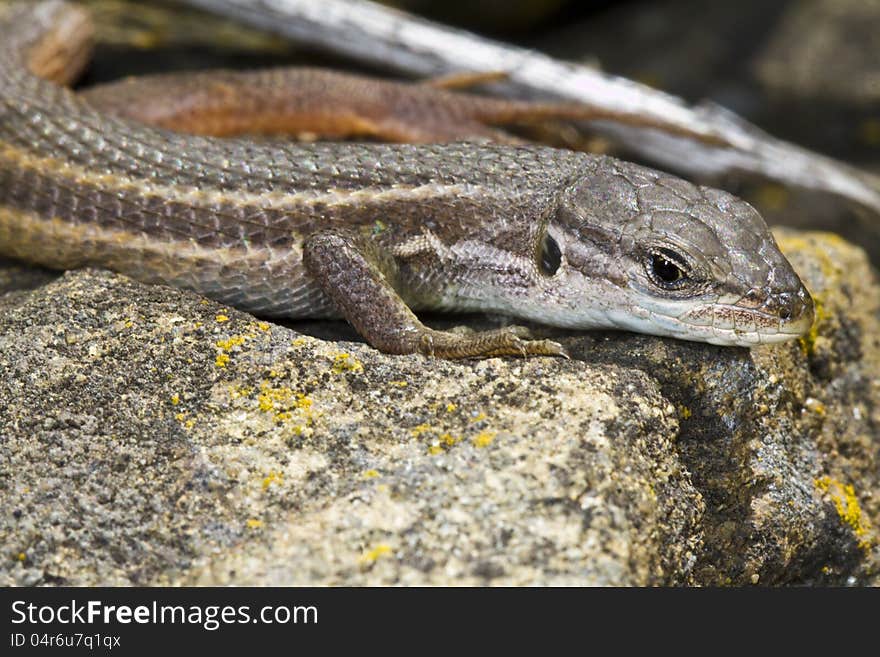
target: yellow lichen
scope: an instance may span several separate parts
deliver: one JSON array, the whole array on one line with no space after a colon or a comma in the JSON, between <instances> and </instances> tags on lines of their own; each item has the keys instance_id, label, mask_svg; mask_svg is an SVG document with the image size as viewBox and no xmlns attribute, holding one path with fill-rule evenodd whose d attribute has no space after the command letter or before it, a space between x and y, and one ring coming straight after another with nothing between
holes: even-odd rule
<instances>
[{"instance_id":1,"label":"yellow lichen","mask_svg":"<svg viewBox=\"0 0 880 657\"><path fill-rule=\"evenodd\" d=\"M445 433L439 437L440 444L450 447L460 442L462 437L456 437L449 433Z\"/></svg>"},{"instance_id":2,"label":"yellow lichen","mask_svg":"<svg viewBox=\"0 0 880 657\"><path fill-rule=\"evenodd\" d=\"M691 418L692 416L692 411L687 407L682 405L681 410L681 417L683 420L687 420Z\"/></svg>"},{"instance_id":3,"label":"yellow lichen","mask_svg":"<svg viewBox=\"0 0 880 657\"><path fill-rule=\"evenodd\" d=\"M173 406L174 405L178 405L180 401L180 399L179 394L175 393L175 394L171 395L170 400Z\"/></svg>"},{"instance_id":4,"label":"yellow lichen","mask_svg":"<svg viewBox=\"0 0 880 657\"><path fill-rule=\"evenodd\" d=\"M21 562L24 562L27 558L26 553L24 552L19 552L17 556L17 560Z\"/></svg>"},{"instance_id":5,"label":"yellow lichen","mask_svg":"<svg viewBox=\"0 0 880 657\"><path fill-rule=\"evenodd\" d=\"M261 411L273 414L276 421L286 423L293 419L303 421L297 426L293 427L293 431L298 435L302 434L307 428L312 426L316 415L312 407L314 403L309 397L286 386L273 386L269 381L263 381L260 386L260 390L257 396L257 406Z\"/></svg>"},{"instance_id":6,"label":"yellow lichen","mask_svg":"<svg viewBox=\"0 0 880 657\"><path fill-rule=\"evenodd\" d=\"M823 403L816 399L808 396L804 403L804 408L820 417L824 417L827 413L826 407Z\"/></svg>"},{"instance_id":7,"label":"yellow lichen","mask_svg":"<svg viewBox=\"0 0 880 657\"><path fill-rule=\"evenodd\" d=\"M275 406L275 403L272 397L264 393L261 393L258 398L258 406L261 411L267 412L273 410Z\"/></svg>"},{"instance_id":8,"label":"yellow lichen","mask_svg":"<svg viewBox=\"0 0 880 657\"><path fill-rule=\"evenodd\" d=\"M308 342L307 338L303 337L298 337L291 342L292 346L297 347L301 346L307 343Z\"/></svg>"},{"instance_id":9,"label":"yellow lichen","mask_svg":"<svg viewBox=\"0 0 880 657\"><path fill-rule=\"evenodd\" d=\"M254 389L250 386L236 386L232 385L234 386L230 386L230 395L232 399L236 399L250 396Z\"/></svg>"},{"instance_id":10,"label":"yellow lichen","mask_svg":"<svg viewBox=\"0 0 880 657\"><path fill-rule=\"evenodd\" d=\"M256 326L260 330L266 332L270 330L271 326L269 323L260 321L262 322L257 322Z\"/></svg>"},{"instance_id":11,"label":"yellow lichen","mask_svg":"<svg viewBox=\"0 0 880 657\"><path fill-rule=\"evenodd\" d=\"M190 430L194 427L195 423L195 419L187 418L187 414L183 412L179 412L174 416L177 421L181 423L186 430Z\"/></svg>"},{"instance_id":12,"label":"yellow lichen","mask_svg":"<svg viewBox=\"0 0 880 657\"><path fill-rule=\"evenodd\" d=\"M251 529L257 529L263 527L263 521L253 518L249 518L246 522L247 527Z\"/></svg>"},{"instance_id":13,"label":"yellow lichen","mask_svg":"<svg viewBox=\"0 0 880 657\"><path fill-rule=\"evenodd\" d=\"M487 417L486 413L480 412L479 414L470 419L470 422L473 423L481 422L487 418Z\"/></svg>"},{"instance_id":14,"label":"yellow lichen","mask_svg":"<svg viewBox=\"0 0 880 657\"><path fill-rule=\"evenodd\" d=\"M484 448L491 444L497 434L496 432L488 431L482 431L472 438L472 442L475 447L480 448Z\"/></svg>"},{"instance_id":15,"label":"yellow lichen","mask_svg":"<svg viewBox=\"0 0 880 657\"><path fill-rule=\"evenodd\" d=\"M446 405L446 411L450 413L455 411L457 408L456 404L455 404L451 402Z\"/></svg>"},{"instance_id":16,"label":"yellow lichen","mask_svg":"<svg viewBox=\"0 0 880 657\"><path fill-rule=\"evenodd\" d=\"M869 549L871 544L870 527L862 512L853 485L845 484L828 476L824 476L814 481L817 490L829 495L841 520L851 528L858 541L859 547L865 550Z\"/></svg>"},{"instance_id":17,"label":"yellow lichen","mask_svg":"<svg viewBox=\"0 0 880 657\"><path fill-rule=\"evenodd\" d=\"M442 453L460 442L463 439L459 436L455 436L450 433L444 433L429 446L428 453L431 455L437 455Z\"/></svg>"},{"instance_id":18,"label":"yellow lichen","mask_svg":"<svg viewBox=\"0 0 880 657\"><path fill-rule=\"evenodd\" d=\"M422 423L411 429L411 434L416 438L429 431L433 431L430 425L426 423Z\"/></svg>"},{"instance_id":19,"label":"yellow lichen","mask_svg":"<svg viewBox=\"0 0 880 657\"><path fill-rule=\"evenodd\" d=\"M371 479L376 478L380 476L380 474L377 470L373 469L368 469L362 473L362 479Z\"/></svg>"},{"instance_id":20,"label":"yellow lichen","mask_svg":"<svg viewBox=\"0 0 880 657\"><path fill-rule=\"evenodd\" d=\"M219 340L214 344L217 348L223 351L229 351L238 346L243 345L249 336L245 335L234 335L224 340Z\"/></svg>"},{"instance_id":21,"label":"yellow lichen","mask_svg":"<svg viewBox=\"0 0 880 657\"><path fill-rule=\"evenodd\" d=\"M398 387L406 387L408 384L408 382L400 380L400 381L396 380L395 381L391 381L387 384L393 386Z\"/></svg>"},{"instance_id":22,"label":"yellow lichen","mask_svg":"<svg viewBox=\"0 0 880 657\"><path fill-rule=\"evenodd\" d=\"M337 374L340 374L346 372L359 372L363 371L363 365L359 360L347 353L340 353L335 356L333 362L332 371Z\"/></svg>"},{"instance_id":23,"label":"yellow lichen","mask_svg":"<svg viewBox=\"0 0 880 657\"><path fill-rule=\"evenodd\" d=\"M245 333L231 336L225 339L217 340L214 345L218 352L215 361L216 367L226 367L230 359L229 353L236 350L245 344L247 340L257 337L254 333Z\"/></svg>"},{"instance_id":24,"label":"yellow lichen","mask_svg":"<svg viewBox=\"0 0 880 657\"><path fill-rule=\"evenodd\" d=\"M808 333L799 339L799 343L803 351L807 355L813 355L815 352L815 347L816 341L819 336L819 326L827 317L823 304L820 299L813 295L815 312L813 323Z\"/></svg>"},{"instance_id":25,"label":"yellow lichen","mask_svg":"<svg viewBox=\"0 0 880 657\"><path fill-rule=\"evenodd\" d=\"M273 470L269 472L267 476L262 480L262 490L268 490L271 485L276 484L280 484L283 480L283 474Z\"/></svg>"},{"instance_id":26,"label":"yellow lichen","mask_svg":"<svg viewBox=\"0 0 880 657\"><path fill-rule=\"evenodd\" d=\"M359 559L359 562L364 565L372 564L381 557L392 553L392 547L386 544L377 544L374 548L363 553Z\"/></svg>"},{"instance_id":27,"label":"yellow lichen","mask_svg":"<svg viewBox=\"0 0 880 657\"><path fill-rule=\"evenodd\" d=\"M813 237L793 234L785 234L778 237L777 242L784 254L805 253L810 255L814 264L818 265L824 276L829 279L836 279L841 275L842 269L839 262L821 243L817 244ZM845 246L847 242L837 234L828 232L818 232L811 234L821 237L822 242L829 246Z\"/></svg>"},{"instance_id":28,"label":"yellow lichen","mask_svg":"<svg viewBox=\"0 0 880 657\"><path fill-rule=\"evenodd\" d=\"M230 321L230 319L227 315L223 314L219 314L215 317L215 321L219 323Z\"/></svg>"},{"instance_id":29,"label":"yellow lichen","mask_svg":"<svg viewBox=\"0 0 880 657\"><path fill-rule=\"evenodd\" d=\"M845 241L838 235L831 233L823 232L814 234L821 238L821 242L817 244L814 237L806 237L801 235L783 234L778 237L777 242L785 255L797 253L809 255L814 265L818 266L826 280L824 289L835 289L843 272L840 261L828 247L845 246ZM815 291L811 290L815 311L814 322L809 332L799 340L803 352L807 355L814 355L816 342L819 335L819 327L831 316L822 299Z\"/></svg>"}]
</instances>

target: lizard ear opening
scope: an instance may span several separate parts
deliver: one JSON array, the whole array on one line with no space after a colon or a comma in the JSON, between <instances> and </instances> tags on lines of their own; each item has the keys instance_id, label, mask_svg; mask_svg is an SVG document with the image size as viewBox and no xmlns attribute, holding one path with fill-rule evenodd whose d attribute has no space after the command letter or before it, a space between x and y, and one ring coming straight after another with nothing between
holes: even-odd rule
<instances>
[{"instance_id":1,"label":"lizard ear opening","mask_svg":"<svg viewBox=\"0 0 880 657\"><path fill-rule=\"evenodd\" d=\"M562 256L560 248L556 240L547 231L542 241L538 259L539 268L542 274L549 277L554 275L558 270L561 264L561 258Z\"/></svg>"}]
</instances>

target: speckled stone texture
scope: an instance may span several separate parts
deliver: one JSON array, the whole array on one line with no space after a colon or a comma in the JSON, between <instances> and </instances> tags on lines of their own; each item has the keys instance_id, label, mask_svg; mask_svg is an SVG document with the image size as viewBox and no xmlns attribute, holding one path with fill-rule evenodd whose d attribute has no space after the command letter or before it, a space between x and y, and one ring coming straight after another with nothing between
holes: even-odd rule
<instances>
[{"instance_id":1,"label":"speckled stone texture","mask_svg":"<svg viewBox=\"0 0 880 657\"><path fill-rule=\"evenodd\" d=\"M551 334L573 351L572 361L542 358L453 362L381 354L360 343L323 341L169 288L142 285L100 270L71 273L34 289L0 295L0 584L557 584L568 585L779 584L877 584L879 554L874 532L880 521L880 284L861 251L828 234L786 232L779 240L820 304L817 328L806 340L750 351L617 333Z\"/></svg>"}]
</instances>

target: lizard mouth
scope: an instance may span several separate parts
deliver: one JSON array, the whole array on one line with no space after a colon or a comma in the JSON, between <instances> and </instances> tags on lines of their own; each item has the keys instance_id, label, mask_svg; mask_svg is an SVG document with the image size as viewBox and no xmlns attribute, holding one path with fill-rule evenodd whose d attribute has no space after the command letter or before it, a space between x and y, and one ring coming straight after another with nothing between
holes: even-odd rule
<instances>
[{"instance_id":1,"label":"lizard mouth","mask_svg":"<svg viewBox=\"0 0 880 657\"><path fill-rule=\"evenodd\" d=\"M688 339L696 339L719 345L750 346L782 342L803 336L811 330L815 316L814 303L808 292L803 288L796 293L784 293L771 297L759 308L747 306L740 303L724 303L708 304L687 312L678 319L687 326L694 337Z\"/></svg>"}]
</instances>

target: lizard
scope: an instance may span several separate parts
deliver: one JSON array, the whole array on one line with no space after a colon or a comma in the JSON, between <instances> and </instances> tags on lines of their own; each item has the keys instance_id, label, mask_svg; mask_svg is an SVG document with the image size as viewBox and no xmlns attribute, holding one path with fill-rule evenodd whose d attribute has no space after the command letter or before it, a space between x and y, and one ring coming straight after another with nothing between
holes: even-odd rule
<instances>
[{"instance_id":1,"label":"lizard","mask_svg":"<svg viewBox=\"0 0 880 657\"><path fill-rule=\"evenodd\" d=\"M756 210L731 194L606 156L531 145L458 142L441 144L295 143L216 138L174 132L108 114L62 85L88 56L88 14L64 0L8 4L0 16L0 254L59 269L99 265L146 282L179 286L265 317L345 317L371 346L385 352L455 358L512 355L566 355L558 342L531 339L519 326L465 334L425 327L415 313L422 310L495 312L570 329L613 328L722 345L751 346L796 338L809 330L814 316L813 300Z\"/></svg>"}]
</instances>

